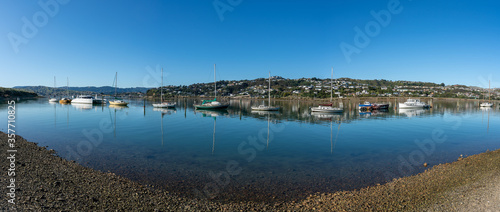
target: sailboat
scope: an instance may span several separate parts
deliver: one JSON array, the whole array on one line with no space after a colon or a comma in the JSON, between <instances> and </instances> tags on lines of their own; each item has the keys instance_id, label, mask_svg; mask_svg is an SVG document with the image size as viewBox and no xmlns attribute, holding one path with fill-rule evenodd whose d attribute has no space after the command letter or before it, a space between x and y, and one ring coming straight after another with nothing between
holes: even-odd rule
<instances>
[{"instance_id":1,"label":"sailboat","mask_svg":"<svg viewBox=\"0 0 500 212\"><path fill-rule=\"evenodd\" d=\"M279 110L279 107L275 107L271 106L270 94L271 90L270 86L271 78L270 71L269 73L269 79L268 96L269 100L268 101L268 106L266 106L263 104L256 107L251 107L252 110L265 111L275 111Z\"/></svg>"},{"instance_id":2,"label":"sailboat","mask_svg":"<svg viewBox=\"0 0 500 212\"><path fill-rule=\"evenodd\" d=\"M160 103L154 104L153 103L153 107L162 108L174 108L176 104L174 101L174 103L168 102L163 102L163 71L163 67L161 73L161 79L162 77L160 92L161 90L160 99Z\"/></svg>"},{"instance_id":3,"label":"sailboat","mask_svg":"<svg viewBox=\"0 0 500 212\"><path fill-rule=\"evenodd\" d=\"M489 99L488 102L484 102L480 104L480 107L492 107L493 105L494 104L490 102L490 82L489 80L489 84L488 95Z\"/></svg>"},{"instance_id":4,"label":"sailboat","mask_svg":"<svg viewBox=\"0 0 500 212\"><path fill-rule=\"evenodd\" d=\"M49 102L57 102L58 100L54 97L55 98L51 98L50 97ZM54 92L56 88L56 78L54 75Z\"/></svg>"},{"instance_id":5,"label":"sailboat","mask_svg":"<svg viewBox=\"0 0 500 212\"><path fill-rule=\"evenodd\" d=\"M317 107L312 107L311 110L313 112L333 113L341 113L343 112L343 108L333 107L333 104L329 105L330 106L323 104L322 106L321 104ZM333 68L332 66L331 83L331 95L330 102L332 102L333 96Z\"/></svg>"},{"instance_id":6,"label":"sailboat","mask_svg":"<svg viewBox=\"0 0 500 212\"><path fill-rule=\"evenodd\" d=\"M229 107L229 103L221 103L217 101L216 97L217 97L216 78L216 64L214 64L214 85L215 95L214 100L203 100L202 104L201 105L197 104L193 105L196 109L206 109L210 110L219 109L225 109Z\"/></svg>"},{"instance_id":7,"label":"sailboat","mask_svg":"<svg viewBox=\"0 0 500 212\"><path fill-rule=\"evenodd\" d=\"M116 71L115 78L115 89L114 100L110 101L112 100L109 101L110 105L111 107L111 105L120 106L127 106L128 102L122 101L124 100L119 99L116 97L117 91L117 73Z\"/></svg>"},{"instance_id":8,"label":"sailboat","mask_svg":"<svg viewBox=\"0 0 500 212\"><path fill-rule=\"evenodd\" d=\"M69 80L67 77L67 95L68 97L63 97L60 101L59 99L59 103L64 104L72 103L70 102L73 101L69 98Z\"/></svg>"}]
</instances>

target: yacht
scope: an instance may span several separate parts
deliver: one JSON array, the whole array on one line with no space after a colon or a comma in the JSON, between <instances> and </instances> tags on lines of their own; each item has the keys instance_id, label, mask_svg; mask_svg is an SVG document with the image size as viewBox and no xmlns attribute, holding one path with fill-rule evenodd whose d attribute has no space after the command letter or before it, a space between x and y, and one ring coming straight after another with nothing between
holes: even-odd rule
<instances>
[{"instance_id":1,"label":"yacht","mask_svg":"<svg viewBox=\"0 0 500 212\"><path fill-rule=\"evenodd\" d=\"M97 99L97 95L96 93L95 98L93 96L89 95L81 95L71 101L71 103L84 104L104 104L102 103L106 101L105 100Z\"/></svg>"},{"instance_id":2,"label":"yacht","mask_svg":"<svg viewBox=\"0 0 500 212\"><path fill-rule=\"evenodd\" d=\"M417 108L427 108L431 107L429 105L424 103L417 99L408 99L407 101L403 103L399 103L399 107L400 109Z\"/></svg>"}]
</instances>

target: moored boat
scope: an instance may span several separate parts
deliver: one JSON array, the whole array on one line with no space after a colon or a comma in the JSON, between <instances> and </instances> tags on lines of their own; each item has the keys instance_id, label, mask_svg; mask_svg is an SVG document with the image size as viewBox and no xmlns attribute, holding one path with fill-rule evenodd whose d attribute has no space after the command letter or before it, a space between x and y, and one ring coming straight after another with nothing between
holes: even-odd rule
<instances>
[{"instance_id":1,"label":"moored boat","mask_svg":"<svg viewBox=\"0 0 500 212\"><path fill-rule=\"evenodd\" d=\"M417 99L408 99L407 101L403 103L399 103L399 107L400 109L417 108L427 108L431 107L429 105L424 103Z\"/></svg>"},{"instance_id":2,"label":"moored boat","mask_svg":"<svg viewBox=\"0 0 500 212\"><path fill-rule=\"evenodd\" d=\"M331 86L330 84L331 92L330 103L327 103L319 104L319 106L315 107L311 107L311 112L326 113L341 113L343 112L343 108L337 107L333 107L333 85L333 68L332 66L331 77Z\"/></svg>"},{"instance_id":3,"label":"moored boat","mask_svg":"<svg viewBox=\"0 0 500 212\"><path fill-rule=\"evenodd\" d=\"M490 81L489 83L488 95L489 99L488 102L484 102L480 104L480 107L492 107L493 105L494 104L490 102Z\"/></svg>"},{"instance_id":4,"label":"moored boat","mask_svg":"<svg viewBox=\"0 0 500 212\"><path fill-rule=\"evenodd\" d=\"M115 89L114 100L110 100L109 103L111 107L111 105L122 106L127 106L128 104L128 102L123 101L123 100L116 97L117 91L117 73L116 71L115 78Z\"/></svg>"},{"instance_id":5,"label":"moored boat","mask_svg":"<svg viewBox=\"0 0 500 212\"><path fill-rule=\"evenodd\" d=\"M330 113L342 113L344 109L330 106L321 106L321 105L317 107L311 107L311 111L313 112Z\"/></svg>"},{"instance_id":6,"label":"moored boat","mask_svg":"<svg viewBox=\"0 0 500 212\"><path fill-rule=\"evenodd\" d=\"M216 66L214 63L214 82L215 96L214 100L203 100L202 104L198 104L192 105L196 108L195 109L216 110L219 109L224 109L228 108L230 104L228 103L222 103L217 101L217 97L216 80Z\"/></svg>"},{"instance_id":7,"label":"moored boat","mask_svg":"<svg viewBox=\"0 0 500 212\"><path fill-rule=\"evenodd\" d=\"M71 103L72 100L68 97L63 97L60 101L59 99L59 103L63 104L67 104ZM69 80L67 77L67 96L69 96Z\"/></svg>"},{"instance_id":8,"label":"moored boat","mask_svg":"<svg viewBox=\"0 0 500 212\"><path fill-rule=\"evenodd\" d=\"M84 104L103 104L105 101L105 99L101 100L102 99L97 99L97 94L95 98L93 96L89 95L81 95L71 101L71 103Z\"/></svg>"},{"instance_id":9,"label":"moored boat","mask_svg":"<svg viewBox=\"0 0 500 212\"><path fill-rule=\"evenodd\" d=\"M268 104L267 106L263 104L256 107L251 107L252 110L263 111L275 111L279 110L279 107L277 107L271 106L270 93L271 92L270 83L271 79L270 72L269 73L269 82L268 91L268 95L269 101L268 99Z\"/></svg>"},{"instance_id":10,"label":"moored boat","mask_svg":"<svg viewBox=\"0 0 500 212\"><path fill-rule=\"evenodd\" d=\"M160 96L160 103L151 104L156 108L175 108L176 104L175 102L163 102L163 67L161 71L161 75L162 81L161 79Z\"/></svg>"}]
</instances>

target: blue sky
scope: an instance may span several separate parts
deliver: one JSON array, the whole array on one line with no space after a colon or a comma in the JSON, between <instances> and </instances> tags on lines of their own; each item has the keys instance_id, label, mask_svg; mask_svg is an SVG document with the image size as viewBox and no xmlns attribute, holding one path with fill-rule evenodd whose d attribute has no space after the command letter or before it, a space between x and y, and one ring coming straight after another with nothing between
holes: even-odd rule
<instances>
[{"instance_id":1,"label":"blue sky","mask_svg":"<svg viewBox=\"0 0 500 212\"><path fill-rule=\"evenodd\" d=\"M331 66L334 66L334 77L442 82L446 84L461 84L488 87L487 81L491 79L492 87L500 87L500 1L475 1L395 0L367 1L351 0L339 1L229 0L203 1L185 0L155 1L96 1L54 0L28 1L2 0L0 6L0 86L37 85L53 86L53 76L57 77L57 86L65 86L67 76L71 86L111 86L116 72L119 78L119 87L150 87L159 85L160 67L164 68L165 84L181 85L213 81L213 64L217 63L217 80L253 79L267 76L267 72L287 78L316 77L329 79ZM350 45L357 53L346 54L340 47L342 43ZM390 20L384 15L381 23L372 15L372 11L378 14L390 14ZM358 46L355 39L361 37L354 28L359 28L369 41L358 39ZM58 3L51 4L46 11L38 2ZM32 23L37 32L27 30Z\"/></svg>"}]
</instances>

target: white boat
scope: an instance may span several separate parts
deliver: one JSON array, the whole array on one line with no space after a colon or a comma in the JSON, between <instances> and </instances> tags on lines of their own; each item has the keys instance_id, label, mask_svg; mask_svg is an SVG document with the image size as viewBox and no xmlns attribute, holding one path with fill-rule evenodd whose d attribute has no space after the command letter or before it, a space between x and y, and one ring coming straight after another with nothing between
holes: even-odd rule
<instances>
[{"instance_id":1,"label":"white boat","mask_svg":"<svg viewBox=\"0 0 500 212\"><path fill-rule=\"evenodd\" d=\"M175 102L163 102L163 73L163 69L162 67L161 78L162 78L160 90L161 91L160 98L160 103L151 104L153 105L153 107L160 108L174 108L176 104Z\"/></svg>"},{"instance_id":2,"label":"white boat","mask_svg":"<svg viewBox=\"0 0 500 212\"><path fill-rule=\"evenodd\" d=\"M417 99L408 99L407 101L403 103L399 103L399 107L400 109L417 108L427 108L431 107L429 105L424 103Z\"/></svg>"},{"instance_id":3,"label":"white boat","mask_svg":"<svg viewBox=\"0 0 500 212\"><path fill-rule=\"evenodd\" d=\"M192 105L197 109L213 110L220 109L225 109L229 107L229 103L221 103L217 101L216 96L217 98L216 79L216 66L214 63L214 83L215 95L214 100L203 100L202 104L200 105L198 104Z\"/></svg>"},{"instance_id":4,"label":"white boat","mask_svg":"<svg viewBox=\"0 0 500 212\"><path fill-rule=\"evenodd\" d=\"M343 108L337 107L333 107L333 104L328 106L329 105L323 104L318 105L320 106L315 107L311 107L311 112L328 113L341 113L343 112ZM331 95L330 102L332 102L333 94L333 68L332 66L331 81Z\"/></svg>"},{"instance_id":5,"label":"white boat","mask_svg":"<svg viewBox=\"0 0 500 212\"><path fill-rule=\"evenodd\" d=\"M490 81L489 83L488 95L489 99L488 102L484 102L480 104L480 107L492 107L493 105L494 104L490 102Z\"/></svg>"},{"instance_id":6,"label":"white boat","mask_svg":"<svg viewBox=\"0 0 500 212\"><path fill-rule=\"evenodd\" d=\"M344 109L330 106L321 106L321 105L317 107L312 107L311 110L312 112L316 112L331 113L342 113Z\"/></svg>"},{"instance_id":7,"label":"white boat","mask_svg":"<svg viewBox=\"0 0 500 212\"><path fill-rule=\"evenodd\" d=\"M58 102L58 100L54 97L55 98L51 98L50 97L49 102ZM56 79L54 75L54 91L56 88Z\"/></svg>"},{"instance_id":8,"label":"white boat","mask_svg":"<svg viewBox=\"0 0 500 212\"><path fill-rule=\"evenodd\" d=\"M95 97L95 99L93 96L89 95L81 95L71 101L71 103L82 104L102 104L106 101L105 100L97 99L97 93Z\"/></svg>"},{"instance_id":9,"label":"white boat","mask_svg":"<svg viewBox=\"0 0 500 212\"><path fill-rule=\"evenodd\" d=\"M112 100L109 101L110 105L111 107L111 105L122 106L127 106L128 102L122 101L124 100L119 99L116 97L117 91L117 73L116 71L115 78L115 91L114 100L110 101Z\"/></svg>"},{"instance_id":10,"label":"white boat","mask_svg":"<svg viewBox=\"0 0 500 212\"><path fill-rule=\"evenodd\" d=\"M277 107L271 106L270 95L271 90L270 85L271 77L269 71L269 79L268 94L268 98L269 98L268 102L268 106L267 106L263 104L256 107L251 107L252 110L263 111L275 111L279 110L279 107Z\"/></svg>"}]
</instances>

